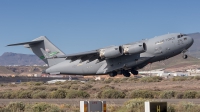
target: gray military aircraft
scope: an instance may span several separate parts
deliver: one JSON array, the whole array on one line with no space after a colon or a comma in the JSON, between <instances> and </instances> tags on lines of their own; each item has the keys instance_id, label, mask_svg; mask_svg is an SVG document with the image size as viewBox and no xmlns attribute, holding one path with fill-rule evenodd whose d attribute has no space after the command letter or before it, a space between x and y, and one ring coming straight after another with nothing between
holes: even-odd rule
<instances>
[{"instance_id":1,"label":"gray military aircraft","mask_svg":"<svg viewBox=\"0 0 200 112\"><path fill-rule=\"evenodd\" d=\"M139 74L138 73L138 69L142 68L148 64L158 61L164 60L168 58L172 57L181 53L183 53L183 58L185 59L188 57L185 53L189 47L193 44L193 38L185 34L177 33L169 33L171 34L166 34L149 39L123 45L117 46L112 46L86 52L79 53L75 54L67 55L60 50L48 40L45 36L41 36L29 42L20 43L7 45L8 46L23 45L27 48L29 48L50 67L43 72L50 74L59 74L82 75L98 75L109 74L112 78L118 74L122 74L126 77L130 77L130 72L135 75Z\"/></svg>"}]
</instances>

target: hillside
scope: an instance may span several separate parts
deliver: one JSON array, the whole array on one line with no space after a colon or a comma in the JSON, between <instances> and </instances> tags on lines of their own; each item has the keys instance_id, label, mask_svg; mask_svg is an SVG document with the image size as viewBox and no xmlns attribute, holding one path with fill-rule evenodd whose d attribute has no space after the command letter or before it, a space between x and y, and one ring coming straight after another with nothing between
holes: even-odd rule
<instances>
[{"instance_id":1,"label":"hillside","mask_svg":"<svg viewBox=\"0 0 200 112\"><path fill-rule=\"evenodd\" d=\"M13 53L9 52L5 52L4 55L3 53L1 57L0 55L0 66L16 65L44 65L45 63L35 55L25 54Z\"/></svg>"},{"instance_id":2,"label":"hillside","mask_svg":"<svg viewBox=\"0 0 200 112\"><path fill-rule=\"evenodd\" d=\"M0 74L15 74L13 71L8 69L4 66L0 66Z\"/></svg>"},{"instance_id":3,"label":"hillside","mask_svg":"<svg viewBox=\"0 0 200 112\"><path fill-rule=\"evenodd\" d=\"M200 58L200 44L199 46L200 40L200 33L190 33L192 34L187 34L194 39L194 41L193 45L189 48L187 53L191 56L198 58Z\"/></svg>"},{"instance_id":4,"label":"hillside","mask_svg":"<svg viewBox=\"0 0 200 112\"><path fill-rule=\"evenodd\" d=\"M150 70L163 68L167 69L171 69L175 68L173 69L177 68L186 67L194 65L199 65L200 67L200 60L196 58L190 56L186 59L184 59L182 58L182 54L175 56L171 58L161 61L150 64L143 68L142 70Z\"/></svg>"},{"instance_id":5,"label":"hillside","mask_svg":"<svg viewBox=\"0 0 200 112\"><path fill-rule=\"evenodd\" d=\"M29 74L42 73L42 71L46 69L48 67L36 66L0 66L0 75L25 75Z\"/></svg>"}]
</instances>

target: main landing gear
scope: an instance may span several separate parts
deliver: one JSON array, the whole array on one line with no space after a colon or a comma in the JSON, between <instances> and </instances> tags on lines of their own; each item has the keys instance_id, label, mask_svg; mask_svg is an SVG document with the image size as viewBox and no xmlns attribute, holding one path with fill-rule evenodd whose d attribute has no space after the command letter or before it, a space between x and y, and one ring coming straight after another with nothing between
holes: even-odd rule
<instances>
[{"instance_id":1,"label":"main landing gear","mask_svg":"<svg viewBox=\"0 0 200 112\"><path fill-rule=\"evenodd\" d=\"M138 75L138 71L137 71L133 69L132 68L131 73L134 75Z\"/></svg>"},{"instance_id":2,"label":"main landing gear","mask_svg":"<svg viewBox=\"0 0 200 112\"><path fill-rule=\"evenodd\" d=\"M130 77L131 73L130 75L129 71L123 70L122 74L126 77Z\"/></svg>"},{"instance_id":3,"label":"main landing gear","mask_svg":"<svg viewBox=\"0 0 200 112\"><path fill-rule=\"evenodd\" d=\"M129 72L128 70L122 70L118 73L121 74L122 74L126 77L130 77L131 76L130 72L134 75L138 75L138 71L137 71L133 69ZM110 75L108 76L113 77L117 76L118 72L114 71L108 74Z\"/></svg>"},{"instance_id":4,"label":"main landing gear","mask_svg":"<svg viewBox=\"0 0 200 112\"><path fill-rule=\"evenodd\" d=\"M117 76L117 72L115 71L114 71L110 73L109 74L110 77L114 77Z\"/></svg>"}]
</instances>

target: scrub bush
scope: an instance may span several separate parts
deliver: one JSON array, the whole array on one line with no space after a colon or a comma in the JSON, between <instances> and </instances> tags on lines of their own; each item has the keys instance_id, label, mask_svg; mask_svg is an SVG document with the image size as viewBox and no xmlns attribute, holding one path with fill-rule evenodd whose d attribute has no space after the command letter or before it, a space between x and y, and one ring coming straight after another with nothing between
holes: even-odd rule
<instances>
[{"instance_id":1,"label":"scrub bush","mask_svg":"<svg viewBox=\"0 0 200 112\"><path fill-rule=\"evenodd\" d=\"M143 82L158 82L162 81L162 77L156 76L152 76L154 77L144 77L140 78L140 80L138 81Z\"/></svg>"},{"instance_id":2,"label":"scrub bush","mask_svg":"<svg viewBox=\"0 0 200 112\"><path fill-rule=\"evenodd\" d=\"M32 94L32 98L37 99L46 99L47 97L48 92L44 91L37 91Z\"/></svg>"},{"instance_id":3,"label":"scrub bush","mask_svg":"<svg viewBox=\"0 0 200 112\"><path fill-rule=\"evenodd\" d=\"M131 92L130 91L129 98L154 98L155 92L146 90L135 90Z\"/></svg>"},{"instance_id":4,"label":"scrub bush","mask_svg":"<svg viewBox=\"0 0 200 112\"><path fill-rule=\"evenodd\" d=\"M46 90L47 87L45 86L34 86L29 89L33 90Z\"/></svg>"},{"instance_id":5,"label":"scrub bush","mask_svg":"<svg viewBox=\"0 0 200 112\"><path fill-rule=\"evenodd\" d=\"M200 80L200 76L194 76L194 79L199 80Z\"/></svg>"},{"instance_id":6,"label":"scrub bush","mask_svg":"<svg viewBox=\"0 0 200 112\"><path fill-rule=\"evenodd\" d=\"M18 98L25 99L31 99L32 97L32 91L28 90L22 90L24 91L19 91L18 94Z\"/></svg>"},{"instance_id":7,"label":"scrub bush","mask_svg":"<svg viewBox=\"0 0 200 112\"><path fill-rule=\"evenodd\" d=\"M8 108L5 110L8 110L4 112L10 112L8 111L13 112L21 112L25 111L25 104L21 102L11 102L13 103L9 103L6 108Z\"/></svg>"},{"instance_id":8,"label":"scrub bush","mask_svg":"<svg viewBox=\"0 0 200 112\"><path fill-rule=\"evenodd\" d=\"M176 92L175 98L178 99L182 99L184 97L184 93L182 92L178 92L177 94Z\"/></svg>"},{"instance_id":9,"label":"scrub bush","mask_svg":"<svg viewBox=\"0 0 200 112\"><path fill-rule=\"evenodd\" d=\"M50 87L46 90L53 91L59 90L58 89L57 87ZM62 87L61 86L61 88L62 88Z\"/></svg>"},{"instance_id":10,"label":"scrub bush","mask_svg":"<svg viewBox=\"0 0 200 112\"><path fill-rule=\"evenodd\" d=\"M0 97L4 99L11 99L12 97L12 92L10 91L5 91L7 92L2 92L0 93Z\"/></svg>"},{"instance_id":11,"label":"scrub bush","mask_svg":"<svg viewBox=\"0 0 200 112\"><path fill-rule=\"evenodd\" d=\"M78 90L79 86L78 84L74 84L72 85L71 85L70 89L77 90Z\"/></svg>"},{"instance_id":12,"label":"scrub bush","mask_svg":"<svg viewBox=\"0 0 200 112\"><path fill-rule=\"evenodd\" d=\"M32 111L35 112L62 112L61 108L60 110L59 107L56 105L54 105L41 102L41 103L36 104L32 106Z\"/></svg>"},{"instance_id":13,"label":"scrub bush","mask_svg":"<svg viewBox=\"0 0 200 112\"><path fill-rule=\"evenodd\" d=\"M172 81L184 81L188 80L188 77L178 76L176 76L172 78Z\"/></svg>"},{"instance_id":14,"label":"scrub bush","mask_svg":"<svg viewBox=\"0 0 200 112\"><path fill-rule=\"evenodd\" d=\"M109 79L105 79L104 82L104 83L108 84L112 82L114 79L112 78L107 78Z\"/></svg>"},{"instance_id":15,"label":"scrub bush","mask_svg":"<svg viewBox=\"0 0 200 112\"><path fill-rule=\"evenodd\" d=\"M66 89L70 89L71 85L72 84L64 84L66 85L62 85L61 88Z\"/></svg>"},{"instance_id":16,"label":"scrub bush","mask_svg":"<svg viewBox=\"0 0 200 112\"><path fill-rule=\"evenodd\" d=\"M46 97L51 98L65 98L67 93L66 90L60 89L55 91L54 91L47 95L49 96Z\"/></svg>"},{"instance_id":17,"label":"scrub bush","mask_svg":"<svg viewBox=\"0 0 200 112\"><path fill-rule=\"evenodd\" d=\"M78 89L79 90L87 90L93 87L92 85L88 84L83 84L85 85L80 85Z\"/></svg>"},{"instance_id":18,"label":"scrub bush","mask_svg":"<svg viewBox=\"0 0 200 112\"><path fill-rule=\"evenodd\" d=\"M144 112L145 111L144 108L144 101L145 103L146 99L133 99L131 100L130 100L124 103L124 105L116 112Z\"/></svg>"},{"instance_id":19,"label":"scrub bush","mask_svg":"<svg viewBox=\"0 0 200 112\"><path fill-rule=\"evenodd\" d=\"M193 98L191 99L195 98L195 97L197 93L196 91L186 91L184 94L183 98L189 99Z\"/></svg>"},{"instance_id":20,"label":"scrub bush","mask_svg":"<svg viewBox=\"0 0 200 112\"><path fill-rule=\"evenodd\" d=\"M104 90L98 93L98 98L125 98L126 94L124 92L113 89L104 89Z\"/></svg>"},{"instance_id":21,"label":"scrub bush","mask_svg":"<svg viewBox=\"0 0 200 112\"><path fill-rule=\"evenodd\" d=\"M159 96L160 98L169 99L175 97L175 92L173 91L165 91L161 92Z\"/></svg>"},{"instance_id":22,"label":"scrub bush","mask_svg":"<svg viewBox=\"0 0 200 112\"><path fill-rule=\"evenodd\" d=\"M69 90L67 93L66 98L89 98L90 96L87 92L83 91L75 90Z\"/></svg>"},{"instance_id":23,"label":"scrub bush","mask_svg":"<svg viewBox=\"0 0 200 112\"><path fill-rule=\"evenodd\" d=\"M100 88L101 90L104 89L115 89L115 87L109 85L105 85L105 86Z\"/></svg>"}]
</instances>

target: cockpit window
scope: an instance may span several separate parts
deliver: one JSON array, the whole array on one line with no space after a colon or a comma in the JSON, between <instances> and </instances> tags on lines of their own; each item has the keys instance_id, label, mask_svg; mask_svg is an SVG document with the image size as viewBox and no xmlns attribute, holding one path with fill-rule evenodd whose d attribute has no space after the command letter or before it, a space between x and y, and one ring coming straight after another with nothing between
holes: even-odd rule
<instances>
[{"instance_id":1,"label":"cockpit window","mask_svg":"<svg viewBox=\"0 0 200 112\"><path fill-rule=\"evenodd\" d=\"M185 34L181 34L176 37L179 38L180 38L184 36L188 36Z\"/></svg>"}]
</instances>

